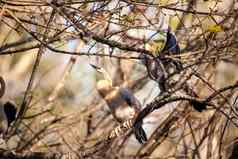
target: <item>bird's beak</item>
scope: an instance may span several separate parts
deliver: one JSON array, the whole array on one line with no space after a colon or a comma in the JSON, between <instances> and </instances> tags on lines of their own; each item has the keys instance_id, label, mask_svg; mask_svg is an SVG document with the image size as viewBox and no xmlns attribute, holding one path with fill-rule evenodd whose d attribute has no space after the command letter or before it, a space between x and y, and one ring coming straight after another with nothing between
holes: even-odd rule
<instances>
[{"instance_id":1,"label":"bird's beak","mask_svg":"<svg viewBox=\"0 0 238 159\"><path fill-rule=\"evenodd\" d=\"M101 71L101 67L94 65L95 64L90 64L90 66L96 70L96 71L101 72L100 69Z\"/></svg>"},{"instance_id":2,"label":"bird's beak","mask_svg":"<svg viewBox=\"0 0 238 159\"><path fill-rule=\"evenodd\" d=\"M95 69L99 69L99 67L93 64L91 64L89 65Z\"/></svg>"}]
</instances>

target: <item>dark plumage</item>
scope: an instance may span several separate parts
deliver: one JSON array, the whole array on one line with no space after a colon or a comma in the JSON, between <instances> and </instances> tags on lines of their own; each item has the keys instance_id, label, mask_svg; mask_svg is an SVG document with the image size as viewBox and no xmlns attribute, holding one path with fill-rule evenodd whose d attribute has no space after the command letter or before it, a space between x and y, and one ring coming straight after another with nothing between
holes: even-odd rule
<instances>
[{"instance_id":1,"label":"dark plumage","mask_svg":"<svg viewBox=\"0 0 238 159\"><path fill-rule=\"evenodd\" d=\"M171 54L179 54L180 52L180 48L177 42L176 37L169 31L171 30L168 30L167 35L167 39L164 47L161 52L164 53L164 52L168 52L169 54L173 53Z\"/></svg>"},{"instance_id":2,"label":"dark plumage","mask_svg":"<svg viewBox=\"0 0 238 159\"><path fill-rule=\"evenodd\" d=\"M7 133L8 129L8 128L12 122L16 119L16 114L17 110L14 104L10 103L11 102L6 102L4 105L0 100L0 134L3 134L3 136Z\"/></svg>"},{"instance_id":3,"label":"dark plumage","mask_svg":"<svg viewBox=\"0 0 238 159\"><path fill-rule=\"evenodd\" d=\"M161 52L161 56L168 55L173 55L180 54L180 48L177 41L176 37L170 32L170 28L167 33L167 39L164 47ZM166 62L167 64L170 63L174 64L177 70L182 70L182 63L180 61L172 60L167 60Z\"/></svg>"},{"instance_id":4,"label":"dark plumage","mask_svg":"<svg viewBox=\"0 0 238 159\"><path fill-rule=\"evenodd\" d=\"M193 107L193 108L199 112L203 112L202 111L207 109L207 105L205 103L198 101L189 101L189 102ZM199 97L195 91L186 84L185 86L184 84L184 91L189 95L193 97L199 98L197 97Z\"/></svg>"},{"instance_id":5,"label":"dark plumage","mask_svg":"<svg viewBox=\"0 0 238 159\"><path fill-rule=\"evenodd\" d=\"M15 105L8 101L8 103L7 101L4 105L4 111L6 115L8 123L8 126L10 126L10 125L16 118L16 116L17 110Z\"/></svg>"},{"instance_id":6,"label":"dark plumage","mask_svg":"<svg viewBox=\"0 0 238 159\"><path fill-rule=\"evenodd\" d=\"M133 131L138 142L142 144L146 141L147 141L147 136L142 126L143 122L142 124L142 121L134 125L133 130Z\"/></svg>"},{"instance_id":7,"label":"dark plumage","mask_svg":"<svg viewBox=\"0 0 238 159\"><path fill-rule=\"evenodd\" d=\"M10 125L16 118L17 109L15 105L8 101L9 102L3 103L0 99L0 134L4 135L3 136L7 133L8 129L8 128ZM5 87L6 85L4 80L0 75L0 98L4 95L5 91Z\"/></svg>"},{"instance_id":8,"label":"dark plumage","mask_svg":"<svg viewBox=\"0 0 238 159\"><path fill-rule=\"evenodd\" d=\"M181 61L178 60L165 58L166 55L176 55L180 54L180 48L177 40L174 34L170 32L170 28L169 28L166 34L166 40L164 48L158 53L154 53L153 55L159 55L159 57L153 57L146 54L141 54L140 56L142 63L146 66L149 77L157 82L158 82L159 87L161 92L162 93L166 91L168 87L166 81L167 76L169 72L168 69L173 68L178 71L179 71L183 70L183 66L181 62ZM204 103L200 103L195 101L190 101L190 103L194 108L196 110L200 112L201 112L206 109L206 105ZM189 95L193 97L198 97L198 96L186 83L183 90Z\"/></svg>"},{"instance_id":9,"label":"dark plumage","mask_svg":"<svg viewBox=\"0 0 238 159\"><path fill-rule=\"evenodd\" d=\"M190 101L190 103L193 107L193 108L199 112L203 112L202 111L207 109L207 105L201 102L197 101Z\"/></svg>"}]
</instances>

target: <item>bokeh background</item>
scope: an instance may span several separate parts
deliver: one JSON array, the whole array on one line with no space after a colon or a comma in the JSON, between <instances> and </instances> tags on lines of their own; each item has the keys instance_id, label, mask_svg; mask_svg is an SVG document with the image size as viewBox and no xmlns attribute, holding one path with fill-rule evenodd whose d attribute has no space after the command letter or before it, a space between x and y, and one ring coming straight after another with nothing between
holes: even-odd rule
<instances>
[{"instance_id":1,"label":"bokeh background","mask_svg":"<svg viewBox=\"0 0 238 159\"><path fill-rule=\"evenodd\" d=\"M234 0L167 0L139 1L121 0L91 1L69 0L62 1L46 0L1 0L0 5L0 74L6 82L6 91L1 100L14 102L18 106L18 110L22 109L23 101L27 101L24 111L21 115L17 124L11 127L7 141L1 147L21 153L39 151L49 153L61 153L66 158L217 158L230 158L238 133L236 125L237 121L236 106L237 89L233 88L221 93L211 102L216 105L201 113L197 112L186 102L180 102L170 103L165 106L150 113L144 120L143 126L149 139L148 143L140 145L130 133L118 137L112 141L102 142L104 136L119 124L112 117L104 100L100 97L96 88L98 77L90 64L94 64L102 67L109 72L115 85L119 86L128 81L133 87L133 91L144 107L158 97L159 93L158 83L149 78L145 67L140 60L139 56L142 52L135 49L149 50L154 56L158 56L166 41L166 31L170 28L177 38L178 43L181 49L180 59L184 67L189 66L184 72L197 73L187 80L202 100L222 88L234 84L238 79L237 69L238 37L237 30L238 2ZM184 76L183 74L178 74L176 78ZM178 58L175 54L170 58ZM159 34L152 38L155 33Z\"/></svg>"}]
</instances>

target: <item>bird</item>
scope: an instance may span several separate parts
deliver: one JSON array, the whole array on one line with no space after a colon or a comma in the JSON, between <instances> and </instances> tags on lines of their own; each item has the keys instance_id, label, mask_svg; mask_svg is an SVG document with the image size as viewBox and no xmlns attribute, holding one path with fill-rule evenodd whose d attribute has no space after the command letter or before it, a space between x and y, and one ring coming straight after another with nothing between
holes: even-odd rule
<instances>
[{"instance_id":1,"label":"bird","mask_svg":"<svg viewBox=\"0 0 238 159\"><path fill-rule=\"evenodd\" d=\"M170 28L168 28L168 30L166 34L166 41L165 45L162 50L161 53L165 53L168 52L170 54L180 54L180 48L178 44L177 40L174 34L172 33Z\"/></svg>"},{"instance_id":2,"label":"bird","mask_svg":"<svg viewBox=\"0 0 238 159\"><path fill-rule=\"evenodd\" d=\"M16 107L14 103L13 105L13 103L9 101L5 102L5 103L1 101L1 98L0 100L0 134L4 136L5 136L11 123L14 121L15 121L17 112L17 108ZM0 98L4 95L5 91L5 83L4 79L0 76L0 83L1 87L0 92Z\"/></svg>"},{"instance_id":3,"label":"bird","mask_svg":"<svg viewBox=\"0 0 238 159\"><path fill-rule=\"evenodd\" d=\"M181 62L174 59L169 59L164 57L167 55L175 55L180 54L180 48L178 44L177 40L175 36L171 31L170 26L167 31L168 32L165 32L157 31L150 39L146 45L146 48L150 50L152 55L144 54L140 54L139 58L141 59L142 65L143 63L146 67L148 75L152 80L156 81L159 85L160 91L162 92L166 91L166 79L171 71L170 71L172 67L174 72L175 70L179 71L183 69L182 64ZM163 42L163 45L160 43ZM160 46L162 45L163 47Z\"/></svg>"},{"instance_id":4,"label":"bird","mask_svg":"<svg viewBox=\"0 0 238 159\"><path fill-rule=\"evenodd\" d=\"M160 56L169 55L177 55L181 53L179 45L175 36L171 31L170 27L169 26L166 36L166 41L165 45L160 54L162 55ZM170 63L171 63L175 65L176 69L180 71L183 67L182 68L182 63L180 61L176 60L172 59L174 60L168 60L165 62Z\"/></svg>"},{"instance_id":5,"label":"bird","mask_svg":"<svg viewBox=\"0 0 238 159\"><path fill-rule=\"evenodd\" d=\"M167 90L167 84L166 80L171 69L174 71L178 71L179 72L183 70L183 66L181 62L181 61L178 60L165 58L166 55L179 55L181 52L178 42L175 35L171 32L171 28L169 26L168 29L166 33L166 40L163 48L159 50L157 49L152 49L157 47L157 43L155 42L160 40L156 38L161 38L160 36L156 35L150 40L152 40L151 44L150 43L148 44L153 46L147 47L148 48L153 48L148 51L156 51L156 53L152 53L153 57L146 54L142 54L141 53L140 58L143 64L146 66L149 77L158 83L161 94ZM206 109L206 105L204 103L200 103L195 101L191 101L190 103L193 107L193 108L199 112L201 112ZM193 97L200 97L193 91L194 90L187 85L189 84L185 84L184 89L185 92L189 95Z\"/></svg>"},{"instance_id":6,"label":"bird","mask_svg":"<svg viewBox=\"0 0 238 159\"><path fill-rule=\"evenodd\" d=\"M170 26L167 33L167 39L165 45L166 46L162 49L161 54L174 55L180 54L180 49L179 45L175 36L171 31ZM193 108L199 112L201 112L207 108L206 105L206 104L198 102L199 101L190 101L190 103L193 107ZM168 60L163 63L164 65L168 65L168 63L172 63L175 67L177 71L181 71L183 68L182 63L180 61L174 60ZM192 88L190 88L188 84L185 84L184 87L185 92L191 96L194 97L199 97L196 92L194 92Z\"/></svg>"},{"instance_id":7,"label":"bird","mask_svg":"<svg viewBox=\"0 0 238 159\"><path fill-rule=\"evenodd\" d=\"M99 80L96 85L96 87L100 95L106 102L110 110L113 117L117 122L122 123L128 120L135 118L135 117L140 111L142 106L138 99L134 96L133 92L128 88L120 86L113 86L111 77L110 76L106 70L104 69L95 65L91 64L91 65L97 72L101 74L103 79ZM133 128L132 130L138 142L142 144L147 141L147 137L145 132L142 126L142 122L136 125L138 126Z\"/></svg>"}]
</instances>

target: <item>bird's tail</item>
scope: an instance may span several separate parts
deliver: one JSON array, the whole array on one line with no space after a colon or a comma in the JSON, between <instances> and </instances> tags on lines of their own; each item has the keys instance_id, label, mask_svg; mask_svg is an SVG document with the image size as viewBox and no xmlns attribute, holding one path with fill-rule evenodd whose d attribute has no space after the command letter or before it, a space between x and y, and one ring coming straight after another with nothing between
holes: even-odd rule
<instances>
[{"instance_id":1,"label":"bird's tail","mask_svg":"<svg viewBox=\"0 0 238 159\"><path fill-rule=\"evenodd\" d=\"M203 112L202 111L207 109L207 105L204 103L197 101L192 101L188 102L193 106L193 108L199 112ZM192 96L193 97L199 97L197 93L191 88L190 89L189 85L186 84L185 87L186 88L184 88L188 95Z\"/></svg>"},{"instance_id":2,"label":"bird's tail","mask_svg":"<svg viewBox=\"0 0 238 159\"><path fill-rule=\"evenodd\" d=\"M139 143L143 144L143 143L147 141L147 137L145 132L142 126L142 122L139 123L138 122L135 126L134 124L133 132L135 136Z\"/></svg>"}]
</instances>

